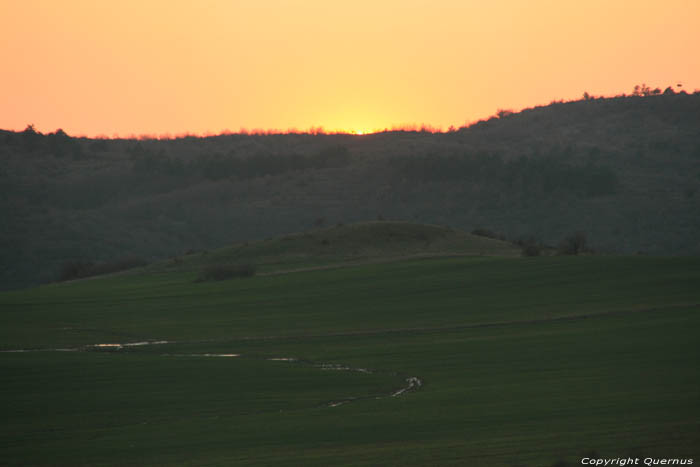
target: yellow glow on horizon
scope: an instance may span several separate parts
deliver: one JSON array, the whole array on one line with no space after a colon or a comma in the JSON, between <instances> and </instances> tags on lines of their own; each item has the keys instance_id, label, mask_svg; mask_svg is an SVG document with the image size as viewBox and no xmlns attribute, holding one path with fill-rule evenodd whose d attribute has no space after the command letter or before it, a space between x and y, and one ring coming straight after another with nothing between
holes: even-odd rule
<instances>
[{"instance_id":1,"label":"yellow glow on horizon","mask_svg":"<svg viewBox=\"0 0 700 467\"><path fill-rule=\"evenodd\" d=\"M0 128L20 130L32 122L42 133L61 128L73 135L204 134L230 129L325 128L365 134L413 122L446 129L493 115L497 109L520 109L560 99L577 99L586 91L595 96L629 93L636 83L662 88L680 82L689 93L700 86L700 0L680 0L671 7L659 0L590 0L578 3L555 0L499 0L491 3L472 0L356 0L350 9L345 3L320 0L252 0L192 2L184 0L65 0L0 1L0 54L3 58L3 71L0 75Z\"/></svg>"}]
</instances>

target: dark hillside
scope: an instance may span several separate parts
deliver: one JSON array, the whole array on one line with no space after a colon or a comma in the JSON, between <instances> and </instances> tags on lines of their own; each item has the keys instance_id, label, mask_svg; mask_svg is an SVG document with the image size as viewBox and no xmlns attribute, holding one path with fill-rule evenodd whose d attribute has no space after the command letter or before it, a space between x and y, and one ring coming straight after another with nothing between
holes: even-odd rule
<instances>
[{"instance_id":1,"label":"dark hillside","mask_svg":"<svg viewBox=\"0 0 700 467\"><path fill-rule=\"evenodd\" d=\"M271 135L224 135L204 138L188 137L171 140L105 140L70 137L61 131L43 135L29 128L23 132L0 132L0 287L11 288L54 279L66 261L108 262L126 258L156 259L287 233L379 218L445 225L468 230L484 227L513 238L528 235L553 245L574 231L584 231L591 246L603 252L685 255L700 255L700 93L595 99L553 104L493 118L450 133L388 132L366 136L293 134Z\"/></svg>"}]
</instances>

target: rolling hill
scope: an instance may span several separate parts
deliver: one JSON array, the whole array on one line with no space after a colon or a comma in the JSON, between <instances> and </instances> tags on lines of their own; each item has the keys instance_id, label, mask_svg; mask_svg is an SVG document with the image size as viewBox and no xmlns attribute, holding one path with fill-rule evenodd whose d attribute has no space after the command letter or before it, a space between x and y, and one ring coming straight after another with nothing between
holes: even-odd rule
<instances>
[{"instance_id":1,"label":"rolling hill","mask_svg":"<svg viewBox=\"0 0 700 467\"><path fill-rule=\"evenodd\" d=\"M209 251L195 252L153 264L147 271L192 271L199 272L206 267L247 264L253 265L262 273L273 273L373 263L380 263L419 258L447 256L519 256L521 252L517 246L501 240L470 234L459 230L441 226L389 221L372 221L324 228L260 240L235 244L231 246Z\"/></svg>"},{"instance_id":2,"label":"rolling hill","mask_svg":"<svg viewBox=\"0 0 700 467\"><path fill-rule=\"evenodd\" d=\"M70 136L61 131L43 135L29 128L23 132L0 131L0 288L11 289L53 280L67 261L109 262L132 256L150 262L182 255L189 250L201 251L316 228L380 219L436 224L469 231L479 227L492 230L512 239L528 235L552 246L574 231L584 231L592 248L609 253L668 255L696 255L700 253L700 193L700 94L681 94L600 98L552 104L494 117L452 132L393 131L369 135L316 135L308 134L191 136L169 140L91 139Z\"/></svg>"}]
</instances>

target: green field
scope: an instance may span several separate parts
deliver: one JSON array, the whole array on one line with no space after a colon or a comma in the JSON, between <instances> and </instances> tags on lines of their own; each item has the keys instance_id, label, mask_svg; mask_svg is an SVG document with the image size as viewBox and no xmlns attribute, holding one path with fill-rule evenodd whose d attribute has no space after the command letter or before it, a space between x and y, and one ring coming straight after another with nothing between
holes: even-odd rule
<instances>
[{"instance_id":1,"label":"green field","mask_svg":"<svg viewBox=\"0 0 700 467\"><path fill-rule=\"evenodd\" d=\"M700 310L700 258L606 257L601 256L520 258L464 256L405 260L196 284L196 267L150 267L139 272L83 280L0 294L0 393L2 404L0 465L287 465L291 466L388 465L550 466L561 460L578 466L580 457L594 451L601 456L699 457L700 449L700 375L698 371ZM142 342L169 341L153 345L98 348L91 345ZM423 383L398 394L413 376Z\"/></svg>"}]
</instances>

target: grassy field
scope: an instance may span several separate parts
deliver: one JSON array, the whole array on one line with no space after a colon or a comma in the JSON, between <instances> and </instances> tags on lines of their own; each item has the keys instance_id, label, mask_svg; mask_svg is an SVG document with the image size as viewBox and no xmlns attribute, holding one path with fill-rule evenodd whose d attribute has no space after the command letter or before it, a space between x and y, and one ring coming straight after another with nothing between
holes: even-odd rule
<instances>
[{"instance_id":1,"label":"grassy field","mask_svg":"<svg viewBox=\"0 0 700 467\"><path fill-rule=\"evenodd\" d=\"M502 258L476 256L408 260L196 284L197 267L166 267L0 294L0 393L3 405L0 463L9 465L407 465L549 466L563 460L577 466L580 457L594 451L601 456L699 457L700 438L700 375L698 371L700 308L700 258L574 257ZM136 343L144 341L169 341L161 344L120 347L91 347L95 344ZM422 384L395 396L415 376Z\"/></svg>"}]
</instances>

